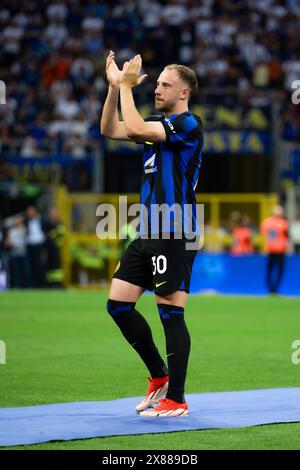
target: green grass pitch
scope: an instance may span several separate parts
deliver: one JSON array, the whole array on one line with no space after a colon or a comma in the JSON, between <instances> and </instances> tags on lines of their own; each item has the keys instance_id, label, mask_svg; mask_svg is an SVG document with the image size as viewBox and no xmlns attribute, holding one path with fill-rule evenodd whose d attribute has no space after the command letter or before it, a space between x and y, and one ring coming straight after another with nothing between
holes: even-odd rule
<instances>
[{"instance_id":1,"label":"green grass pitch","mask_svg":"<svg viewBox=\"0 0 300 470\"><path fill-rule=\"evenodd\" d=\"M139 358L126 342L105 310L107 292L52 291L28 292L13 291L0 294L0 339L6 342L6 365L0 365L0 407L11 407L77 401L96 401L143 395L146 389L147 372ZM186 393L239 390L299 386L300 366L292 363L292 342L300 337L300 299L270 298L190 296L186 308L186 319L192 336L192 345L186 389ZM148 450L167 449L179 450L224 449L300 449L300 423L234 429L208 430L135 436L121 436L16 447L20 449L144 449ZM136 306L147 317L160 350L165 355L164 338L153 295L144 295Z\"/></svg>"}]
</instances>

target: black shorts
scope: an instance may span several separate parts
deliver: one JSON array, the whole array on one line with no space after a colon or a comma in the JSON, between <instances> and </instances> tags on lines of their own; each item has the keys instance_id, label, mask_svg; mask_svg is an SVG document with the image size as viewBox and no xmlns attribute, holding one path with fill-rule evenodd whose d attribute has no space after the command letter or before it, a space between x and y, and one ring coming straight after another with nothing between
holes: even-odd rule
<instances>
[{"instance_id":1,"label":"black shorts","mask_svg":"<svg viewBox=\"0 0 300 470\"><path fill-rule=\"evenodd\" d=\"M179 290L189 292L191 274L193 263L198 250L186 250L186 240L168 239L152 239L144 240L139 238L131 242L117 266L113 277L119 279L123 280L148 290L154 291L157 295L164 294L170 294Z\"/></svg>"}]
</instances>

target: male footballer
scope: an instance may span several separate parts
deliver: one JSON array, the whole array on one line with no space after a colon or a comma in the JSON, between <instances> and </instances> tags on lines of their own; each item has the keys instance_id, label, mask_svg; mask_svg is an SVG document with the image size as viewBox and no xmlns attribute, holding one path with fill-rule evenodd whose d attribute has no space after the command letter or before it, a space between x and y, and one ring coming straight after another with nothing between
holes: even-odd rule
<instances>
[{"instance_id":1,"label":"male footballer","mask_svg":"<svg viewBox=\"0 0 300 470\"><path fill-rule=\"evenodd\" d=\"M107 310L129 343L140 356L150 373L148 389L144 398L136 407L136 411L146 417L176 417L189 415L184 393L190 347L190 336L184 318L184 308L189 291L192 268L197 249L187 249L187 239L198 233L195 191L199 174L203 145L203 129L201 119L189 111L189 100L197 88L197 77L191 69L179 64L167 65L158 77L155 92L155 105L158 115L142 118L136 108L132 92L133 87L140 85L147 76L141 74L142 61L139 54L124 64L121 71L116 64L114 52L110 51L106 63L106 72L109 88L101 119L101 134L109 138L120 140L130 140L144 143L142 184L141 189L141 204L147 211L141 216L139 236L131 242L117 266L110 289ZM135 308L136 303L145 290L151 290L155 294L158 311L164 330L166 341L167 365L163 360L153 340L151 330L145 319ZM168 210L164 211L157 217L157 208L163 205L169 208L175 205L180 208L181 220ZM119 99L123 121L119 121L118 108ZM192 210L187 214L186 207Z\"/></svg>"}]
</instances>

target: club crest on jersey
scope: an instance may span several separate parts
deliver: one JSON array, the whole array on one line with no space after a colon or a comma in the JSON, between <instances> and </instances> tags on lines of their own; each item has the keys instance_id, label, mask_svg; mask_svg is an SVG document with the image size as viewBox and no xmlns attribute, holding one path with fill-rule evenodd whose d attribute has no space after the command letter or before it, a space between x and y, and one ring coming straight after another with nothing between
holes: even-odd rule
<instances>
[{"instance_id":1,"label":"club crest on jersey","mask_svg":"<svg viewBox=\"0 0 300 470\"><path fill-rule=\"evenodd\" d=\"M149 159L145 161L144 166L144 172L146 173L150 173L157 172L157 166L153 166L155 165L156 153L154 153Z\"/></svg>"}]
</instances>

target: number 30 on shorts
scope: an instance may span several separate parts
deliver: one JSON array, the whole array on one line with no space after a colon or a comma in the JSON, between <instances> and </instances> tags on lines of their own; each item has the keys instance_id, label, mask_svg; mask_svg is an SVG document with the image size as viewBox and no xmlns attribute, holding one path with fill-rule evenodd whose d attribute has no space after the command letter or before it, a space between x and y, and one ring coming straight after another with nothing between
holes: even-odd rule
<instances>
[{"instance_id":1,"label":"number 30 on shorts","mask_svg":"<svg viewBox=\"0 0 300 470\"><path fill-rule=\"evenodd\" d=\"M165 256L163 255L159 255L158 257L154 256L152 257L153 269L153 275L155 275L157 273L162 274L166 272L167 268L167 260Z\"/></svg>"}]
</instances>

